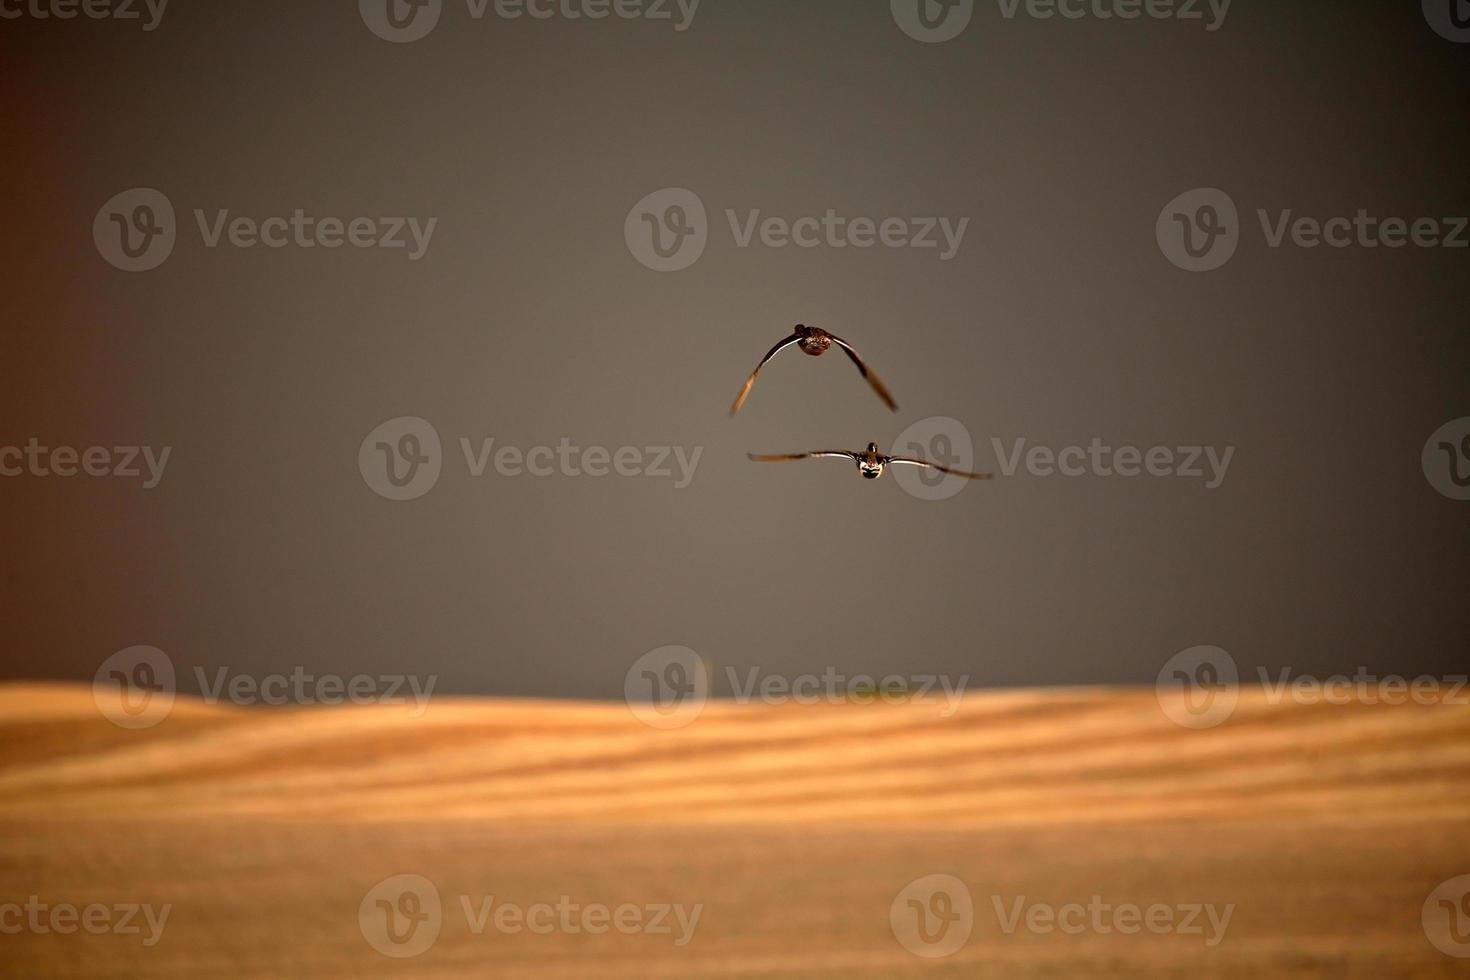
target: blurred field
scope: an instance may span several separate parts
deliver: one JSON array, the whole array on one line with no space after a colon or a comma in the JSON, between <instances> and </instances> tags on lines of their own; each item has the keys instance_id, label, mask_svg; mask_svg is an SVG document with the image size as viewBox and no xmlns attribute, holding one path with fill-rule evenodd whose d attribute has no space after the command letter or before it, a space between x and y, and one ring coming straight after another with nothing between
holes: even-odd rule
<instances>
[{"instance_id":1,"label":"blurred field","mask_svg":"<svg viewBox=\"0 0 1470 980\"><path fill-rule=\"evenodd\" d=\"M1470 872L1470 708L1448 705L1271 706L1249 689L1228 723L1202 731L1182 730L1163 717L1152 690L1062 690L971 694L949 719L935 705L744 706L714 702L689 728L663 733L644 726L621 704L436 700L421 719L400 708L235 709L180 699L169 718L150 730L124 731L99 716L88 687L0 686L0 902L172 904L165 931L151 949L136 935L0 934L0 977L692 977L1467 976L1470 962L1438 953L1420 925L1423 901L1442 880ZM1224 940L1210 947L1200 935L1003 932L992 902L1086 903L1095 895L1110 904L1235 904ZM669 935L473 931L458 898L499 902L703 905L691 942L678 948ZM909 881L938 872L961 878L974 898L974 931L965 947L944 959L919 959L894 939L889 906ZM378 881L402 873L427 877L443 899L442 931L432 948L411 959L387 958L371 948L358 921L359 904Z\"/></svg>"}]
</instances>

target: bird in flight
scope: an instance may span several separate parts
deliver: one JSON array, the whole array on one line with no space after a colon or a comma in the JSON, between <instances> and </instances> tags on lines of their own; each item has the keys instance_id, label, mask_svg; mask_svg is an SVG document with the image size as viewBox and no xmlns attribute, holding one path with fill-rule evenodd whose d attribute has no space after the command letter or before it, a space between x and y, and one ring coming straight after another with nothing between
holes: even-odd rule
<instances>
[{"instance_id":1,"label":"bird in flight","mask_svg":"<svg viewBox=\"0 0 1470 980\"><path fill-rule=\"evenodd\" d=\"M762 367L777 353L793 344L798 345L801 351L811 356L819 356L829 350L834 343L844 351L878 395L891 410L897 411L897 406L891 395L883 384L848 343L822 329L798 324L792 335L780 341L765 355L746 381L729 411L732 416L738 412L746 399Z\"/></svg>"},{"instance_id":2,"label":"bird in flight","mask_svg":"<svg viewBox=\"0 0 1470 980\"><path fill-rule=\"evenodd\" d=\"M875 479L881 476L888 465L912 465L937 470L944 473L976 480L990 479L993 474L965 472L918 458L887 455L879 452L877 444L870 442L866 450L860 453L843 451L818 451L790 454L763 455L748 453L749 459L759 462L782 462L824 457L845 458L853 461L864 478Z\"/></svg>"}]
</instances>

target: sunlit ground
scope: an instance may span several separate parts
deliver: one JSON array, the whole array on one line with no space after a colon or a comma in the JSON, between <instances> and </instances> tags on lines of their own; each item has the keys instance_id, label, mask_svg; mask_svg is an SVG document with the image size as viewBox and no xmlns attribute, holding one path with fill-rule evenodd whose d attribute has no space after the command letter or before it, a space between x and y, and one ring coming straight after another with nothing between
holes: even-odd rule
<instances>
[{"instance_id":1,"label":"sunlit ground","mask_svg":"<svg viewBox=\"0 0 1470 980\"><path fill-rule=\"evenodd\" d=\"M1425 920L1430 893L1470 868L1470 709L1450 704L1271 705L1251 688L1223 725L1191 731L1168 720L1151 689L972 693L950 718L942 704L767 706L714 703L684 729L654 731L619 704L436 700L419 719L402 707L279 709L214 708L182 697L159 725L130 732L101 717L88 687L0 687L0 901L21 907L0 915L0 975L29 977L692 976L1462 976L1469 965L1431 943L1454 944L1456 920ZM50 917L56 906L93 907L97 932ZM168 910L160 929L138 911L129 930L117 927L126 905ZM957 881L964 894L934 898L934 881Z\"/></svg>"}]
</instances>

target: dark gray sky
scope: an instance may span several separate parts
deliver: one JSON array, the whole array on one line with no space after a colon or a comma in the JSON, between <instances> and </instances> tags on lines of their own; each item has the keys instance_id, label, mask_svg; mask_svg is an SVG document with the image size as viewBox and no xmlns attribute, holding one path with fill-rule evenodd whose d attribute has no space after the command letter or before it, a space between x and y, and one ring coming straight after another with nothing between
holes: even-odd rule
<instances>
[{"instance_id":1,"label":"dark gray sky","mask_svg":"<svg viewBox=\"0 0 1470 980\"><path fill-rule=\"evenodd\" d=\"M1420 461L1431 432L1470 413L1467 248L1379 247L1270 244L1281 218L1432 218L1441 237L1470 211L1469 46L1439 36L1415 4L1238 2L1200 19L1042 19L979 2L962 34L937 44L906 36L886 0L702 0L686 30L674 19L509 19L446 0L431 32L408 44L376 37L353 4L171 2L153 31L134 21L0 20L7 75L3 326L0 330L0 447L171 446L162 477L0 477L5 651L0 676L87 678L113 650L151 643L189 670L437 673L441 692L620 697L627 665L649 649L678 642L737 669L969 674L973 685L1149 683L1174 652L1202 643L1226 647L1245 671L1463 673L1470 622L1470 504L1436 493ZM762 467L744 453L883 445L931 416L957 419L974 442L976 467L1000 472L994 446L1234 447L1225 478L1046 476L1021 470L936 502L831 460ZM702 450L691 482L652 477L471 474L459 440L494 447L639 447ZM403 248L235 247L227 222L293 216L433 224L422 258ZM124 273L102 257L92 227L105 201L134 187L158 189L176 212L174 249L157 269ZM438 483L416 500L385 500L359 470L359 446L381 422L423 417L441 438ZM646 269L624 235L630 209L666 187L691 190L706 210L704 253L678 272ZM1236 208L1234 255L1212 272L1176 268L1155 233L1165 205L1194 188L1219 188ZM819 218L889 220L893 240L968 219L957 248L785 246L739 241L749 220ZM800 321L851 339L894 392L902 411L889 414L840 355L773 360L736 420L725 410L757 358Z\"/></svg>"}]
</instances>

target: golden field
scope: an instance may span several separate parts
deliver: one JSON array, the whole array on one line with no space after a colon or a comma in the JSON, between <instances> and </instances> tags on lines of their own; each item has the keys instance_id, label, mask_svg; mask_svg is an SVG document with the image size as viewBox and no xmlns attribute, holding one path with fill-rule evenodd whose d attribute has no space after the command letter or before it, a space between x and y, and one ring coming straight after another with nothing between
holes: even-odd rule
<instances>
[{"instance_id":1,"label":"golden field","mask_svg":"<svg viewBox=\"0 0 1470 980\"><path fill-rule=\"evenodd\" d=\"M968 694L950 718L935 704L744 705L715 701L687 728L658 732L620 704L437 699L416 719L402 706L269 709L213 706L182 697L156 727L126 731L103 718L86 686L0 686L0 903L170 907L161 932L63 932L24 925L0 935L0 977L692 977L1467 976L1470 964L1432 946L1421 913L1438 884L1470 872L1470 708L1457 704L1272 705L1251 687L1224 725L1191 731L1168 721L1151 689L1035 690ZM972 932L950 956L921 958L897 939L889 914L910 882L938 873L959 879L973 901ZM369 939L375 885L397 875L421 876L440 897L436 940L414 957L384 956ZM483 912L561 906L700 909L694 927L661 932L559 926L537 931ZM1226 929L1125 932L1109 908L1232 907ZM1083 928L1029 927L1014 909L1088 907Z\"/></svg>"}]
</instances>

